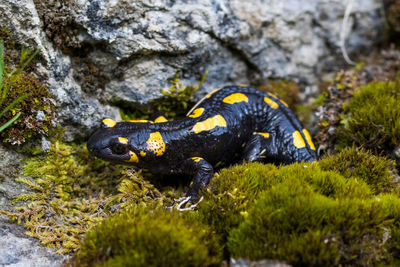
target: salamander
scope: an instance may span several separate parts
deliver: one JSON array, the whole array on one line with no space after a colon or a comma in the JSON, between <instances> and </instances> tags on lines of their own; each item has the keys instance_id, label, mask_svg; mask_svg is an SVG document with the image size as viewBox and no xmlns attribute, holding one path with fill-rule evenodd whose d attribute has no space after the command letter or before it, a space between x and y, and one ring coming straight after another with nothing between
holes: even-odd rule
<instances>
[{"instance_id":1,"label":"salamander","mask_svg":"<svg viewBox=\"0 0 400 267\"><path fill-rule=\"evenodd\" d=\"M198 196L199 190L208 184L216 168L220 168L236 162L259 162L279 164L287 164L304 161L315 161L317 157L315 147L308 131L303 127L285 102L272 93L266 93L250 87L242 86L228 86L211 91L195 105L184 119L173 121L167 121L163 116L151 121L139 121L117 122L111 119L103 119L101 128L90 137L87 143L88 150L95 156L114 163L131 164L143 169L147 169L154 174L182 174L194 177L187 195L190 202L194 201Z\"/></svg>"}]
</instances>

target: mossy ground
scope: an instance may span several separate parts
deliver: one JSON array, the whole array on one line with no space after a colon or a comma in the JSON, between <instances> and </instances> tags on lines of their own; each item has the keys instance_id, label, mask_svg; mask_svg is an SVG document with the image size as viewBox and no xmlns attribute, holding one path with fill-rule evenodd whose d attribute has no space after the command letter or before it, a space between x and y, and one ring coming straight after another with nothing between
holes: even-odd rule
<instances>
[{"instance_id":1,"label":"mossy ground","mask_svg":"<svg viewBox=\"0 0 400 267\"><path fill-rule=\"evenodd\" d=\"M89 231L81 245L81 249L69 264L76 265L94 262L99 266L129 266L158 265L162 259L166 265L194 266L220 263L226 256L242 257L254 260L267 259L277 259L297 266L304 265L323 266L388 264L399 257L400 193L399 186L394 180L393 161L353 147L333 156L325 157L317 163L298 163L286 166L278 166L255 163L232 166L215 175L208 189L203 192L204 199L199 205L196 211L177 213L157 204L135 205L107 219ZM195 247L199 248L195 252L190 250Z\"/></svg>"},{"instance_id":2,"label":"mossy ground","mask_svg":"<svg viewBox=\"0 0 400 267\"><path fill-rule=\"evenodd\" d=\"M32 193L21 195L14 200L17 206L15 213L0 211L0 212L9 216L13 220L24 223L28 235L38 238L43 244L57 249L59 253L71 252L78 247L80 237L92 226L129 204L136 203L144 203L158 201L166 204L172 204L156 188L142 178L140 174L119 166L115 166L90 156L85 145L69 145L56 141L52 144L50 153L41 153L28 158L22 168L22 176L15 180L29 186L33 191Z\"/></svg>"}]
</instances>

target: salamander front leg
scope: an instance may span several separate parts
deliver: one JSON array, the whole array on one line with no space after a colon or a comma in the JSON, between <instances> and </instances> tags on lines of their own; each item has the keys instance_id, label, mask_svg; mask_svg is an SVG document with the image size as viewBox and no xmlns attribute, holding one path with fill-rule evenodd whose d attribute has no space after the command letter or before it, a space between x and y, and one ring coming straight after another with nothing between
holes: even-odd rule
<instances>
[{"instance_id":1,"label":"salamander front leg","mask_svg":"<svg viewBox=\"0 0 400 267\"><path fill-rule=\"evenodd\" d=\"M278 155L278 150L275 144L275 136L268 133L259 132L255 132L246 145L243 152L242 161L247 162L272 162L277 159Z\"/></svg>"},{"instance_id":2,"label":"salamander front leg","mask_svg":"<svg viewBox=\"0 0 400 267\"><path fill-rule=\"evenodd\" d=\"M187 203L193 203L197 198L201 189L207 186L213 174L213 166L204 159L200 157L192 157L185 161L184 169L184 173L189 175L193 175L194 177L189 190L185 198L179 203L178 208L180 210L192 209L198 204L193 205L188 208L180 208ZM202 200L201 198L199 202Z\"/></svg>"}]
</instances>

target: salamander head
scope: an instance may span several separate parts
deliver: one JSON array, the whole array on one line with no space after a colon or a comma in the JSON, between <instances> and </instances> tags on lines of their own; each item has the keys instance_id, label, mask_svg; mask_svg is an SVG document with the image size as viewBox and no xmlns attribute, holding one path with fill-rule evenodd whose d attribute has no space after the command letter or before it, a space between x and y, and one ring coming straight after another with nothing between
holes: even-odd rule
<instances>
[{"instance_id":1,"label":"salamander head","mask_svg":"<svg viewBox=\"0 0 400 267\"><path fill-rule=\"evenodd\" d=\"M121 122L117 123L109 119L105 119L101 128L94 133L89 139L87 143L87 147L90 153L104 160L116 163L125 164L133 164L141 168L142 158L148 154L146 143L146 138L150 136L149 130L145 127L148 123L142 123L132 124Z\"/></svg>"}]
</instances>

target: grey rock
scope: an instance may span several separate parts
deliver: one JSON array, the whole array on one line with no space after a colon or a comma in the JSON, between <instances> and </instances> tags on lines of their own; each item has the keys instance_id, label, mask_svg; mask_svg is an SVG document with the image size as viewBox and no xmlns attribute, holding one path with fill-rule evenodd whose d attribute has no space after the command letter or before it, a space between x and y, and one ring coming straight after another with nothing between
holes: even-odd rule
<instances>
[{"instance_id":1,"label":"grey rock","mask_svg":"<svg viewBox=\"0 0 400 267\"><path fill-rule=\"evenodd\" d=\"M4 216L0 216L0 266L15 267L24 267L28 266L37 267L50 267L61 266L66 257L56 254L54 250L48 249L41 246L39 241L24 234L24 228L15 224L9 224Z\"/></svg>"},{"instance_id":2,"label":"grey rock","mask_svg":"<svg viewBox=\"0 0 400 267\"><path fill-rule=\"evenodd\" d=\"M41 148L43 152L50 152L51 142L47 140L43 135L42 137Z\"/></svg>"},{"instance_id":3,"label":"grey rock","mask_svg":"<svg viewBox=\"0 0 400 267\"><path fill-rule=\"evenodd\" d=\"M43 61L37 67L37 74L42 77L53 95L58 109L57 118L62 125L67 127L66 139L86 138L104 116L120 120L118 109L111 103L123 103L134 108L146 108L149 100L161 97L160 90L169 87L168 80L179 70L183 84L195 84L207 69L209 73L207 80L197 94L197 98L214 88L233 83L260 84L271 78L292 78L302 84L303 98L316 94L319 78L338 68L343 62L340 50L340 35L345 7L345 1L339 0L282 1L278 0L254 0L250 2L218 0L167 1L155 0L132 1L122 0L107 1L93 0L78 0L63 2L49 0L43 4L38 0L5 0L0 3L0 26L8 29L16 42L32 47L40 48ZM345 30L348 35L346 45L349 53L369 50L379 38L382 26L379 16L379 2L372 0L355 0L349 24Z\"/></svg>"},{"instance_id":4,"label":"grey rock","mask_svg":"<svg viewBox=\"0 0 400 267\"><path fill-rule=\"evenodd\" d=\"M19 169L19 163L23 156L15 151L7 148L0 143L0 181L6 177L12 177L18 173Z\"/></svg>"},{"instance_id":5,"label":"grey rock","mask_svg":"<svg viewBox=\"0 0 400 267\"><path fill-rule=\"evenodd\" d=\"M45 113L42 111L38 111L36 116L36 120L40 121L44 121L45 119Z\"/></svg>"},{"instance_id":6,"label":"grey rock","mask_svg":"<svg viewBox=\"0 0 400 267\"><path fill-rule=\"evenodd\" d=\"M236 258L232 258L231 257L229 266L234 267L289 267L292 265L289 265L283 262L275 260L263 259L265 260L255 261L251 261L246 259L240 258L234 259Z\"/></svg>"}]
</instances>

